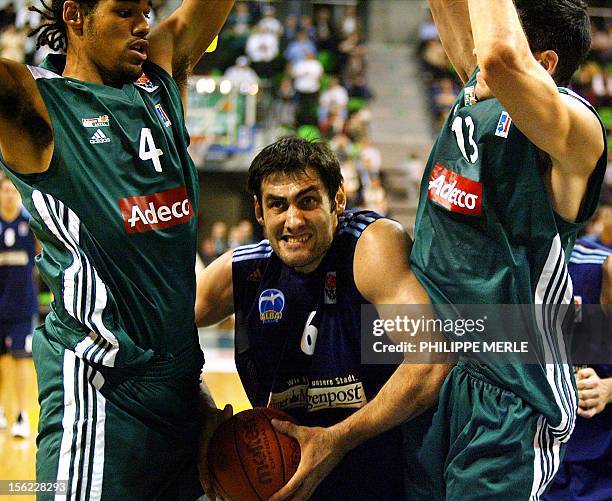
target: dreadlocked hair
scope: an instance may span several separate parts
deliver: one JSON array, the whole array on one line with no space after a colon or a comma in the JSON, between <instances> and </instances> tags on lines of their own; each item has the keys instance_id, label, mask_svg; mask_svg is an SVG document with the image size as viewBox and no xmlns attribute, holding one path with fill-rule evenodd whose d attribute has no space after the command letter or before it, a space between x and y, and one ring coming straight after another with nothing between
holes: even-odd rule
<instances>
[{"instance_id":1,"label":"dreadlocked hair","mask_svg":"<svg viewBox=\"0 0 612 501\"><path fill-rule=\"evenodd\" d=\"M31 5L28 10L40 14L44 21L40 26L30 32L27 36L37 36L36 45L36 50L46 45L54 51L66 51L68 42L67 37L66 26L63 19L63 8L64 0L51 0L49 5L45 0L40 0L42 5L41 9ZM84 4L87 13L100 0L80 0L79 3Z\"/></svg>"}]
</instances>

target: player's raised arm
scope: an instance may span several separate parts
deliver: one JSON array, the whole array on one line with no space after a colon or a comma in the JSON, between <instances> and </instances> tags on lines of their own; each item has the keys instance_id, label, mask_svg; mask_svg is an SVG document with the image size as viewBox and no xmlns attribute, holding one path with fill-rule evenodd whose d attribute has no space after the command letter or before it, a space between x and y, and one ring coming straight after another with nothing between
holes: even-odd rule
<instances>
[{"instance_id":1,"label":"player's raised arm","mask_svg":"<svg viewBox=\"0 0 612 501\"><path fill-rule=\"evenodd\" d=\"M477 94L487 86L508 112L517 128L535 145L550 156L553 162L551 185L553 192L559 199L553 201L558 213L571 221L576 218L589 177L603 151L604 143L602 128L595 115L577 99L559 93L556 85L566 85L588 49L591 41L587 23L579 23L580 19L588 17L582 1L565 2L566 15L576 16L575 29L577 33L556 35L557 39L565 37L574 41L569 45L560 40L550 41L532 41L531 48L520 20L519 13L512 0L469 0L470 18L480 73ZM548 18L557 19L541 9L539 22L547 27ZM538 7L525 1L517 1L518 9ZM568 193L561 198L560 191Z\"/></svg>"},{"instance_id":2,"label":"player's raised arm","mask_svg":"<svg viewBox=\"0 0 612 501\"><path fill-rule=\"evenodd\" d=\"M476 66L476 58L474 54L474 44L471 32L467 0L429 0L429 4L440 38L443 47L450 61L461 80L466 83Z\"/></svg>"},{"instance_id":3,"label":"player's raised arm","mask_svg":"<svg viewBox=\"0 0 612 501\"><path fill-rule=\"evenodd\" d=\"M420 414L436 402L440 388L451 366L443 364L403 364L398 367L378 393L371 401L344 420L329 428L312 428L294 425L288 422L272 422L279 430L293 436L300 442L301 450L300 464L295 474L285 487L272 497L270 501L277 501L288 498L307 499L347 452L368 440ZM355 284L365 299L376 305L422 304L429 311L427 295L408 266L409 242L400 225L389 220L381 219L371 224L363 233L356 246L354 262Z\"/></svg>"},{"instance_id":4,"label":"player's raised arm","mask_svg":"<svg viewBox=\"0 0 612 501\"><path fill-rule=\"evenodd\" d=\"M218 258L197 275L197 283L195 309L195 318L198 326L206 326L213 325L223 320L234 312L232 273L232 259L233 251L230 250Z\"/></svg>"},{"instance_id":5,"label":"player's raised arm","mask_svg":"<svg viewBox=\"0 0 612 501\"><path fill-rule=\"evenodd\" d=\"M183 0L181 6L155 28L149 36L150 47L149 56L152 61L163 68L178 79L190 72L219 32L224 23L234 3L234 0Z\"/></svg>"},{"instance_id":6,"label":"player's raised arm","mask_svg":"<svg viewBox=\"0 0 612 501\"><path fill-rule=\"evenodd\" d=\"M0 59L0 147L5 163L17 172L24 174L42 172L48 168L53 152L53 132L50 119L34 80L28 68L22 64L5 59Z\"/></svg>"}]
</instances>

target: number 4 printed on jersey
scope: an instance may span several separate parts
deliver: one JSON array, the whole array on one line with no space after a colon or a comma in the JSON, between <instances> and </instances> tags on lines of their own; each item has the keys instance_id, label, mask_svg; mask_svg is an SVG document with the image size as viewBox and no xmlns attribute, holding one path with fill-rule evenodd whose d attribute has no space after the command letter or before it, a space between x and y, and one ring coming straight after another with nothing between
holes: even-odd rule
<instances>
[{"instance_id":1,"label":"number 4 printed on jersey","mask_svg":"<svg viewBox=\"0 0 612 501\"><path fill-rule=\"evenodd\" d=\"M142 128L140 137L139 156L142 160L152 160L154 167L157 172L162 172L162 167L159 158L164 152L156 147L151 130L148 128Z\"/></svg>"}]
</instances>

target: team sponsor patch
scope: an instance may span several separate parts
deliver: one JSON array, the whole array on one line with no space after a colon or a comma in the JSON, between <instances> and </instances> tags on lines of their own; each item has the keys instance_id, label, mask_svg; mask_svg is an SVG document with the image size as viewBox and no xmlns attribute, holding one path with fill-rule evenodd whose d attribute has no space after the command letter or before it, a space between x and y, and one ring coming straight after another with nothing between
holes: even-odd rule
<instances>
[{"instance_id":1,"label":"team sponsor patch","mask_svg":"<svg viewBox=\"0 0 612 501\"><path fill-rule=\"evenodd\" d=\"M326 274L324 290L324 300L325 304L336 304L337 299L336 280L336 271L332 272L329 272Z\"/></svg>"},{"instance_id":2,"label":"team sponsor patch","mask_svg":"<svg viewBox=\"0 0 612 501\"><path fill-rule=\"evenodd\" d=\"M118 201L123 219L125 229L128 234L137 233L166 228L185 223L195 215L189 200L185 186L150 195L124 198Z\"/></svg>"},{"instance_id":3,"label":"team sponsor patch","mask_svg":"<svg viewBox=\"0 0 612 501\"><path fill-rule=\"evenodd\" d=\"M134 85L144 90L149 93L153 92L159 88L159 85L153 82L147 75L143 73L135 82L134 80Z\"/></svg>"},{"instance_id":4,"label":"team sponsor patch","mask_svg":"<svg viewBox=\"0 0 612 501\"><path fill-rule=\"evenodd\" d=\"M283 292L277 289L267 289L262 291L259 298L259 306L260 318L263 324L273 323L277 323L282 319L285 302L285 298Z\"/></svg>"},{"instance_id":5,"label":"team sponsor patch","mask_svg":"<svg viewBox=\"0 0 612 501\"><path fill-rule=\"evenodd\" d=\"M428 191L428 198L438 205L452 212L475 216L480 216L482 213L482 184L462 176L437 163L431 172Z\"/></svg>"},{"instance_id":6,"label":"team sponsor patch","mask_svg":"<svg viewBox=\"0 0 612 501\"><path fill-rule=\"evenodd\" d=\"M367 399L362 382L353 374L343 377L332 377L328 379L314 379L309 382L306 378L296 378L283 385L288 388L282 391L271 392L269 399L268 406L273 408L280 409L304 408L309 412L334 408L359 408L367 404Z\"/></svg>"},{"instance_id":7,"label":"team sponsor patch","mask_svg":"<svg viewBox=\"0 0 612 501\"><path fill-rule=\"evenodd\" d=\"M512 121L509 115L506 111L503 111L500 116L497 126L496 130L495 135L499 137L506 138L508 137L509 132Z\"/></svg>"},{"instance_id":8,"label":"team sponsor patch","mask_svg":"<svg viewBox=\"0 0 612 501\"><path fill-rule=\"evenodd\" d=\"M110 127L110 120L108 115L103 115L93 118L83 118L82 123L83 127L90 128Z\"/></svg>"},{"instance_id":9,"label":"team sponsor patch","mask_svg":"<svg viewBox=\"0 0 612 501\"><path fill-rule=\"evenodd\" d=\"M155 109L158 115L162 121L166 128L170 127L172 124L168 116L163 108L161 104L155 104Z\"/></svg>"},{"instance_id":10,"label":"team sponsor patch","mask_svg":"<svg viewBox=\"0 0 612 501\"><path fill-rule=\"evenodd\" d=\"M93 145L98 144L102 144L111 142L111 138L108 137L101 129L97 129L97 130L90 138L89 142Z\"/></svg>"}]
</instances>

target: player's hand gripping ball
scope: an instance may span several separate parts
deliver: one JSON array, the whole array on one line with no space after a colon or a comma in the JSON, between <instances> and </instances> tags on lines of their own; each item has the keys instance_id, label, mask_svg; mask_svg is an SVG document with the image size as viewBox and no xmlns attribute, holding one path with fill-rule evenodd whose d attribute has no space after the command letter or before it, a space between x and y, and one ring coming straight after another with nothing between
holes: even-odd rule
<instances>
[{"instance_id":1,"label":"player's hand gripping ball","mask_svg":"<svg viewBox=\"0 0 612 501\"><path fill-rule=\"evenodd\" d=\"M296 471L300 461L300 448L298 442L293 438L276 431L271 423L272 419L295 422L292 417L278 410L261 407L241 412L220 425L211 439L208 452L211 477L216 493L227 501L257 501L267 499L287 483Z\"/></svg>"}]
</instances>

